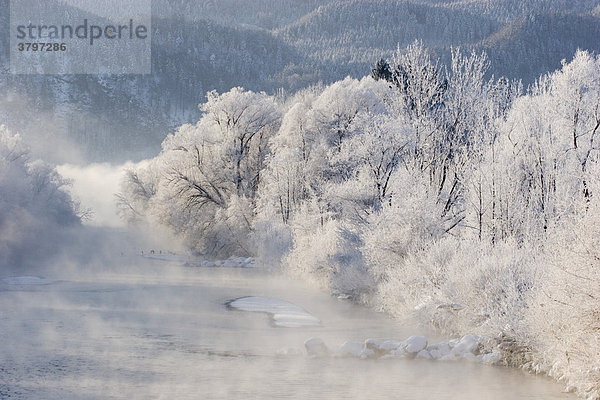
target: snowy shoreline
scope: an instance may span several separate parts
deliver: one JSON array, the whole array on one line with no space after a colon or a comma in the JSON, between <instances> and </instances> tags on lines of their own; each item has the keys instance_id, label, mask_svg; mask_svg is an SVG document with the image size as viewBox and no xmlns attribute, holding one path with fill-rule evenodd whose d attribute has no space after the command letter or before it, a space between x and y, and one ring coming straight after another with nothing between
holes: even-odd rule
<instances>
[{"instance_id":1,"label":"snowy shoreline","mask_svg":"<svg viewBox=\"0 0 600 400\"><path fill-rule=\"evenodd\" d=\"M465 360L490 365L499 365L501 360L501 349L497 346L492 347L489 342L480 336L470 334L457 339L430 344L428 338L423 336L411 336L404 340L367 339L363 342L348 341L337 347L330 349L322 339L315 337L308 339L304 344L307 356L315 357L331 356L336 357L349 357L365 359L415 359L447 361ZM294 352L284 348L279 354L294 354Z\"/></svg>"}]
</instances>

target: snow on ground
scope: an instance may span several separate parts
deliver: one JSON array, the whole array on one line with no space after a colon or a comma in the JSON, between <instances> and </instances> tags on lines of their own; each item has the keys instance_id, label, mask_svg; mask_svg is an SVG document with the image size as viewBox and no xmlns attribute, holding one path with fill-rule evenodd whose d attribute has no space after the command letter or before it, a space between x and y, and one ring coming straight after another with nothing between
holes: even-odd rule
<instances>
[{"instance_id":1,"label":"snow on ground","mask_svg":"<svg viewBox=\"0 0 600 400\"><path fill-rule=\"evenodd\" d=\"M1 282L8 285L45 285L50 284L56 282L46 278L34 276L18 276L16 277L10 277L2 279Z\"/></svg>"},{"instance_id":2,"label":"snow on ground","mask_svg":"<svg viewBox=\"0 0 600 400\"><path fill-rule=\"evenodd\" d=\"M412 336L402 341L372 339L368 339L363 342L346 342L334 350L330 350L321 338L310 338L305 343L306 354L313 357L322 357L330 354L336 357L375 358L385 359L394 358L401 358L435 360L446 361L465 360L487 364L498 364L500 360L500 350L496 348L485 348L483 338L476 335L466 335L461 338L435 344L428 346L428 339L423 336ZM282 351L282 355L287 353Z\"/></svg>"},{"instance_id":3,"label":"snow on ground","mask_svg":"<svg viewBox=\"0 0 600 400\"><path fill-rule=\"evenodd\" d=\"M295 327L316 326L320 325L320 320L300 307L292 303L283 300L271 298L251 296L252 297L244 297L233 300L227 303L229 308L244 311L268 313L271 317L274 325L281 327Z\"/></svg>"},{"instance_id":4,"label":"snow on ground","mask_svg":"<svg viewBox=\"0 0 600 400\"><path fill-rule=\"evenodd\" d=\"M163 253L161 250L158 254L153 250L147 253L142 252L142 256L149 259L171 262L193 267L229 267L233 268L238 267L254 267L254 259L250 257L242 257L232 258L225 260L215 260L211 261L207 260L197 260L181 255L168 252Z\"/></svg>"}]
</instances>

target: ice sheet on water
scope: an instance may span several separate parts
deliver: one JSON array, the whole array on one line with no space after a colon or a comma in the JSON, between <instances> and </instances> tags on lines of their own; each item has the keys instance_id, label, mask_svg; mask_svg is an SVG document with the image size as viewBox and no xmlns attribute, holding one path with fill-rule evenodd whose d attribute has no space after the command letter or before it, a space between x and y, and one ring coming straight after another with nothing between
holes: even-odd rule
<instances>
[{"instance_id":1,"label":"ice sheet on water","mask_svg":"<svg viewBox=\"0 0 600 400\"><path fill-rule=\"evenodd\" d=\"M292 303L283 300L264 297L253 296L249 297L244 297L228 302L229 307L237 310L255 312L261 312L270 314L274 325L281 327L292 327L315 326L320 325L320 320L300 307Z\"/></svg>"}]
</instances>

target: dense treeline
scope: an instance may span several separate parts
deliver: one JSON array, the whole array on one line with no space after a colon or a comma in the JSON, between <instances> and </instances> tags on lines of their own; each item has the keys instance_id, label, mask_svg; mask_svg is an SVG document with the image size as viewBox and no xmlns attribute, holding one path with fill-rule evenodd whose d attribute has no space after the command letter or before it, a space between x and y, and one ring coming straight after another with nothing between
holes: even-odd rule
<instances>
[{"instance_id":1,"label":"dense treeline","mask_svg":"<svg viewBox=\"0 0 600 400\"><path fill-rule=\"evenodd\" d=\"M12 134L4 126L0 124L0 271L22 270L57 253L63 231L68 227L79 226L82 213L79 206L64 189L69 183L57 173L55 169L40 160L32 159L28 148L23 143L19 135Z\"/></svg>"},{"instance_id":2,"label":"dense treeline","mask_svg":"<svg viewBox=\"0 0 600 400\"><path fill-rule=\"evenodd\" d=\"M567 0L476 0L470 1L438 0L416 0L421 3L434 4L440 7L466 10L491 17L501 22L507 22L531 13L554 13L552 12L579 14L588 14L598 7L597 0L581 0L577 1Z\"/></svg>"},{"instance_id":3,"label":"dense treeline","mask_svg":"<svg viewBox=\"0 0 600 400\"><path fill-rule=\"evenodd\" d=\"M487 52L490 62L489 75L521 79L528 85L541 74L559 68L561 59L571 57L577 48L599 52L600 21L592 11L600 9L594 0L577 1L561 0L496 1L480 0L466 2L418 0L335 0L329 1L301 0L154 1L152 24L152 73L148 75L16 75L8 73L9 25L8 0L0 0L0 25L6 34L0 36L0 108L10 111L2 123L21 133L37 154L36 144L46 139L41 132L71 145L71 150L54 156L59 161L79 162L83 159L98 161L121 161L149 157L158 150L166 132L182 124L196 121L200 115L196 106L210 89L224 92L239 86L272 94L280 90L292 93L320 82L329 84L348 76L360 78L376 58L392 56L398 45L403 47L418 39L432 48L449 67L452 46ZM83 18L89 14L63 4L66 13Z\"/></svg>"},{"instance_id":4,"label":"dense treeline","mask_svg":"<svg viewBox=\"0 0 600 400\"><path fill-rule=\"evenodd\" d=\"M475 332L515 343L503 361L550 373L590 398L598 398L598 315L600 183L600 58L581 51L558 71L540 78L526 93L518 82L485 78L488 65L485 55L454 50L448 69L434 60L424 46L416 42L390 60L379 60L369 77L359 80L347 78L327 86L315 86L283 99L236 88L226 93L209 92L199 123L181 127L164 141L162 151L147 167L127 173L119 205L128 221L146 220L168 226L205 258L244 253L259 256L336 293L342 293L401 317L411 315L448 333Z\"/></svg>"}]
</instances>

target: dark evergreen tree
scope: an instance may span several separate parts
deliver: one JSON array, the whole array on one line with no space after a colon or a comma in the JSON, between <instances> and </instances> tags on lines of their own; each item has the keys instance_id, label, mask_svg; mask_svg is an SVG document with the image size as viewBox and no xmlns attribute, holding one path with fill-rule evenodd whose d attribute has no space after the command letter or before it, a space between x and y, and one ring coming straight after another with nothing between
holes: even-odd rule
<instances>
[{"instance_id":1,"label":"dark evergreen tree","mask_svg":"<svg viewBox=\"0 0 600 400\"><path fill-rule=\"evenodd\" d=\"M386 60L382 58L376 62L375 67L371 71L371 76L377 81L381 79L392 83L392 73L389 65Z\"/></svg>"}]
</instances>

